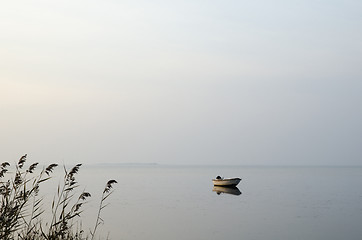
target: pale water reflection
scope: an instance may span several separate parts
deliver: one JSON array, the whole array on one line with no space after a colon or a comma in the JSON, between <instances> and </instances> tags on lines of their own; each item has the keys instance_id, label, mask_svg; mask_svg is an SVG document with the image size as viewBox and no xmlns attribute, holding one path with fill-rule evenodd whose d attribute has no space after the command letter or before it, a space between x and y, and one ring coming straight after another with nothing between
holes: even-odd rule
<instances>
[{"instance_id":1,"label":"pale water reflection","mask_svg":"<svg viewBox=\"0 0 362 240\"><path fill-rule=\"evenodd\" d=\"M242 194L240 190L239 191L238 187L226 187L218 186L214 186L212 190L212 191L217 193L218 195L222 194L226 194L237 195L237 196Z\"/></svg>"},{"instance_id":2,"label":"pale water reflection","mask_svg":"<svg viewBox=\"0 0 362 240\"><path fill-rule=\"evenodd\" d=\"M309 168L213 167L177 167L154 166L150 167L85 167L80 170L78 182L92 193L92 199L85 210L84 226L92 225L99 198L105 183L110 179L115 179L119 182L114 193L109 199L110 205L101 213L105 223L99 228L105 237L109 232L110 239L139 240L185 240L196 239L200 240L227 239L262 239L275 240L286 239L291 240L296 239L338 240L342 239L357 240L362 239L362 229L360 225L362 221L362 168ZM211 179L220 174L227 176L239 176L243 178L237 189L214 189Z\"/></svg>"}]
</instances>

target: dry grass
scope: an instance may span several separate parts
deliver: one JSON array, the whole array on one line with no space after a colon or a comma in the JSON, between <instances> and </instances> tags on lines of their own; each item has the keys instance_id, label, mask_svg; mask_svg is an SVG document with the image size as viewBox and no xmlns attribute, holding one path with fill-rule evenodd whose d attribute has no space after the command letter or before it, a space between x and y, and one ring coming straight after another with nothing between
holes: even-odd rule
<instances>
[{"instance_id":1,"label":"dry grass","mask_svg":"<svg viewBox=\"0 0 362 240\"><path fill-rule=\"evenodd\" d=\"M92 196L90 193L83 191L77 196L74 190L80 187L76 179L81 163L68 170L64 167L64 177L58 186L57 191L51 203L51 207L44 208L43 203L43 197L39 196L39 191L41 184L51 179L54 168L59 166L56 164L52 164L36 173L37 163L31 164L27 169L23 169L28 155L23 155L15 166L15 172L11 174L7 173L11 164L5 162L0 165L0 239L5 240L31 240L35 239L44 240L53 240L68 239L73 240L94 239L99 225L103 221L100 215L103 208L107 206L106 200L112 193L112 185L118 182L114 180L108 181L103 191L94 228L87 235L81 226L81 217L83 206L87 203L87 199ZM51 216L51 221L43 222L43 216ZM47 212L43 209L50 209L51 212Z\"/></svg>"}]
</instances>

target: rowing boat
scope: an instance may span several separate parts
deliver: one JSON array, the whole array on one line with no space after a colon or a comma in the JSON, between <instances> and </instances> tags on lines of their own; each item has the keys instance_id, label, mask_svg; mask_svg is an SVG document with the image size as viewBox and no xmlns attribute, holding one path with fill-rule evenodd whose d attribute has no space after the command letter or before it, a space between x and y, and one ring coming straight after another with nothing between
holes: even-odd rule
<instances>
[{"instance_id":1,"label":"rowing boat","mask_svg":"<svg viewBox=\"0 0 362 240\"><path fill-rule=\"evenodd\" d=\"M234 186L238 185L241 180L240 178L222 178L218 176L216 179L212 179L213 184L216 186Z\"/></svg>"}]
</instances>

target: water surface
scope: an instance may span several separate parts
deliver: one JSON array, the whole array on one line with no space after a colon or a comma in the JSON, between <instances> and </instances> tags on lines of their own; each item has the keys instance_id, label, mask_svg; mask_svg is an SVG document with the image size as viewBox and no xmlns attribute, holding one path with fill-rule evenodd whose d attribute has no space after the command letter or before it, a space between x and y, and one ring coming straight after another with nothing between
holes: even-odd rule
<instances>
[{"instance_id":1,"label":"water surface","mask_svg":"<svg viewBox=\"0 0 362 240\"><path fill-rule=\"evenodd\" d=\"M109 201L110 205L104 209L102 216L105 222L100 228L103 237L109 233L110 239L141 240L154 240L171 239L175 240L204 239L266 239L270 240L291 239L313 239L338 240L342 239L357 240L362 239L362 187L362 168L332 168L314 167L294 168L282 167L278 168L248 167L185 167L165 166L131 167L121 166L119 167L84 167L80 172L78 180L93 196L85 211L84 225L93 223L98 200L106 181L114 178L119 182ZM214 192L211 179L218 175L229 177L241 177L242 181L238 186L241 195Z\"/></svg>"}]
</instances>

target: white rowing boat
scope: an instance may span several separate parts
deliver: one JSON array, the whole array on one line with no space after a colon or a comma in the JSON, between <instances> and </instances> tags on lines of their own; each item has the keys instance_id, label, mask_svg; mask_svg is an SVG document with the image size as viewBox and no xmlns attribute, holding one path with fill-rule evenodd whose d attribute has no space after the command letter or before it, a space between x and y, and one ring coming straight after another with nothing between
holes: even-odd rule
<instances>
[{"instance_id":1,"label":"white rowing boat","mask_svg":"<svg viewBox=\"0 0 362 240\"><path fill-rule=\"evenodd\" d=\"M222 178L218 176L216 179L212 179L213 184L216 186L234 186L238 185L241 180L240 178Z\"/></svg>"}]
</instances>

